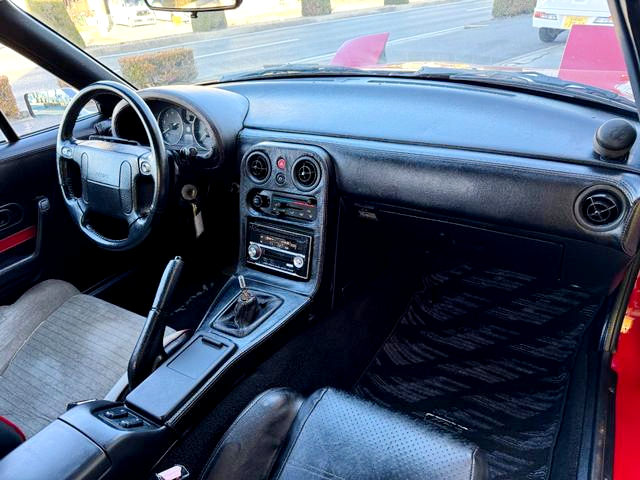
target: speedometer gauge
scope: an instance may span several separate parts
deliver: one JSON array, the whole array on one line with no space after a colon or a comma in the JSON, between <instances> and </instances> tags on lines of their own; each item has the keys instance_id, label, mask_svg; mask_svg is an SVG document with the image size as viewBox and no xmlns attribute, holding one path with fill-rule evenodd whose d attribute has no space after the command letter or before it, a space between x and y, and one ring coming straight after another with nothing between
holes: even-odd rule
<instances>
[{"instance_id":1,"label":"speedometer gauge","mask_svg":"<svg viewBox=\"0 0 640 480\"><path fill-rule=\"evenodd\" d=\"M170 145L174 145L180 141L184 132L184 123L180 112L176 109L171 107L166 109L160 114L159 121L159 125L165 142Z\"/></svg>"},{"instance_id":2,"label":"speedometer gauge","mask_svg":"<svg viewBox=\"0 0 640 480\"><path fill-rule=\"evenodd\" d=\"M209 150L213 148L213 140L211 137L209 130L204 122L197 118L196 119L194 125L195 134L195 138L199 145Z\"/></svg>"}]
</instances>

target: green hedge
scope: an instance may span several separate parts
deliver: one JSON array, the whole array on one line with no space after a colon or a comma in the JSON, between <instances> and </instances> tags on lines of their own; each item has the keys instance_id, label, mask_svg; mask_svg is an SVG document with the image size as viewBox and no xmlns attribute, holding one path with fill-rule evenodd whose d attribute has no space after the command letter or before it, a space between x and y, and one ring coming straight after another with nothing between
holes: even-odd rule
<instances>
[{"instance_id":1,"label":"green hedge","mask_svg":"<svg viewBox=\"0 0 640 480\"><path fill-rule=\"evenodd\" d=\"M192 32L204 32L227 28L227 19L224 11L220 11L218 12L204 12L198 13L197 18L191 18Z\"/></svg>"},{"instance_id":2,"label":"green hedge","mask_svg":"<svg viewBox=\"0 0 640 480\"><path fill-rule=\"evenodd\" d=\"M314 16L332 14L331 0L302 0L302 16Z\"/></svg>"},{"instance_id":3,"label":"green hedge","mask_svg":"<svg viewBox=\"0 0 640 480\"><path fill-rule=\"evenodd\" d=\"M71 18L62 0L25 0L26 10L36 18L79 47L84 49L86 45Z\"/></svg>"},{"instance_id":4,"label":"green hedge","mask_svg":"<svg viewBox=\"0 0 640 480\"><path fill-rule=\"evenodd\" d=\"M176 48L159 52L153 52L120 58L119 62L123 76L137 87L146 87L182 83L192 83L198 75L193 50L186 48Z\"/></svg>"},{"instance_id":5,"label":"green hedge","mask_svg":"<svg viewBox=\"0 0 640 480\"><path fill-rule=\"evenodd\" d=\"M494 0L493 7L493 17L508 17L526 13L530 14L534 11L536 0Z\"/></svg>"},{"instance_id":6,"label":"green hedge","mask_svg":"<svg viewBox=\"0 0 640 480\"><path fill-rule=\"evenodd\" d=\"M8 118L18 118L20 115L15 96L14 96L9 80L7 76L0 76L0 111Z\"/></svg>"}]
</instances>

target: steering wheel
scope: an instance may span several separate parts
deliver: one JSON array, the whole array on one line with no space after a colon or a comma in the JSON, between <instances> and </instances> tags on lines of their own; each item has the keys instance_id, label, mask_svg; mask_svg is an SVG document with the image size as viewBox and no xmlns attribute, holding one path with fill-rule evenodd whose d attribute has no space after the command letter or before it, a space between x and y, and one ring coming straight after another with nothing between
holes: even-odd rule
<instances>
[{"instance_id":1,"label":"steering wheel","mask_svg":"<svg viewBox=\"0 0 640 480\"><path fill-rule=\"evenodd\" d=\"M65 201L73 220L85 235L99 246L111 250L127 250L139 245L150 233L154 220L162 210L166 202L170 186L169 164L161 132L154 116L147 104L132 88L116 82L102 81L88 86L75 95L64 113L58 134L56 161L59 181ZM96 97L105 94L114 95L127 102L141 120L149 140L149 147L132 142L119 142L115 139L99 137L82 140L73 138L73 132L79 114L88 102ZM111 238L96 228L95 220L102 219L118 225L117 238Z\"/></svg>"}]
</instances>

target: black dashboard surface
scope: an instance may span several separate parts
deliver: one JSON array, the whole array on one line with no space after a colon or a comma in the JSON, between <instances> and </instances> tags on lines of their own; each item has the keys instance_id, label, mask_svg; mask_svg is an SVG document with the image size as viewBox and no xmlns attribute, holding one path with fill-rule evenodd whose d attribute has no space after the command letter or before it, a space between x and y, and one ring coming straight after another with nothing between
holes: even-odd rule
<instances>
[{"instance_id":1,"label":"black dashboard surface","mask_svg":"<svg viewBox=\"0 0 640 480\"><path fill-rule=\"evenodd\" d=\"M260 141L281 140L315 145L325 149L334 158L337 188L343 194L391 205L399 205L464 220L593 242L633 255L638 243L636 229L629 228L636 220L637 203L640 198L640 177L635 173L640 162L637 146L632 149L629 161L621 166L602 161L593 153L593 136L600 124L616 116L610 112L555 99L491 88L413 80L356 78L273 80L239 83L223 87L247 98L250 106L241 135L241 149ZM580 217L579 204L587 193L602 190L614 193L621 201L621 219L604 227L587 226Z\"/></svg>"},{"instance_id":2,"label":"black dashboard surface","mask_svg":"<svg viewBox=\"0 0 640 480\"><path fill-rule=\"evenodd\" d=\"M600 160L593 151L593 134L604 121L622 115L638 126L632 115L563 100L498 89L440 82L382 78L319 78L313 79L276 79L226 84L215 87L168 87L141 92L148 100L164 100L190 109L207 121L224 144L220 150L228 153L225 164L239 164L243 156L259 142L276 141L318 146L332 156L338 193L387 205L395 205L500 229L514 229L525 235L548 235L601 245L631 258L638 247L638 203L640 199L640 152L636 144L625 164L613 164ZM591 193L604 193L617 199L618 219L602 226L588 225L581 216L582 201Z\"/></svg>"},{"instance_id":3,"label":"black dashboard surface","mask_svg":"<svg viewBox=\"0 0 640 480\"><path fill-rule=\"evenodd\" d=\"M239 93L250 100L250 108L244 127L294 133L304 133L354 139L366 139L415 145L441 146L478 151L498 152L536 158L590 161L595 159L592 144L593 134L603 122L616 116L609 112L558 100L493 88L420 80L357 78L319 78L313 79L264 80L227 85L224 89ZM640 166L637 146L628 165Z\"/></svg>"}]
</instances>

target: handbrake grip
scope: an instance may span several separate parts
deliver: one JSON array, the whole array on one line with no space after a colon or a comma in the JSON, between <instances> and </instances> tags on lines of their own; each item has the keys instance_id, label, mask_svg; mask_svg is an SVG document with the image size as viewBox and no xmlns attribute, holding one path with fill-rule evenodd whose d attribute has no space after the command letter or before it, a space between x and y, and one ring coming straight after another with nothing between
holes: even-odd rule
<instances>
[{"instance_id":1,"label":"handbrake grip","mask_svg":"<svg viewBox=\"0 0 640 480\"><path fill-rule=\"evenodd\" d=\"M151 308L128 364L128 377L130 391L136 387L156 369L167 357L163 344L164 331L166 326L166 314L165 309L169 303L177 286L183 267L184 263L179 256L168 263L163 274Z\"/></svg>"},{"instance_id":2,"label":"handbrake grip","mask_svg":"<svg viewBox=\"0 0 640 480\"><path fill-rule=\"evenodd\" d=\"M166 267L163 274L157 291L152 305L151 310L163 311L168 304L177 286L184 264L183 260L178 256L169 262Z\"/></svg>"}]
</instances>

